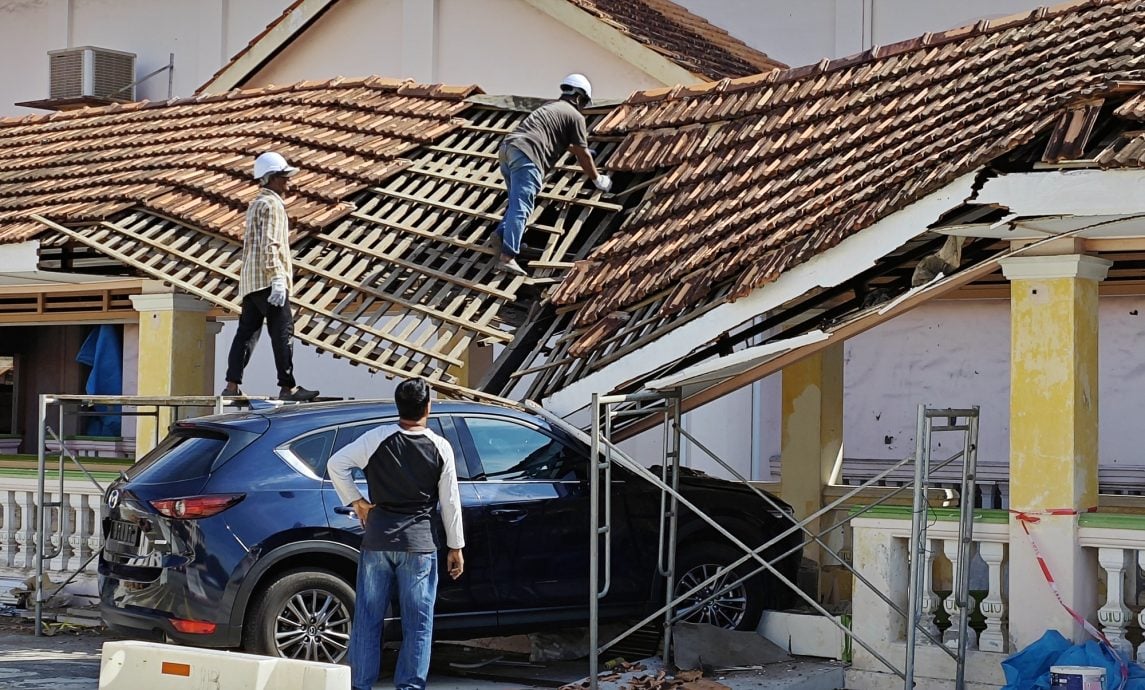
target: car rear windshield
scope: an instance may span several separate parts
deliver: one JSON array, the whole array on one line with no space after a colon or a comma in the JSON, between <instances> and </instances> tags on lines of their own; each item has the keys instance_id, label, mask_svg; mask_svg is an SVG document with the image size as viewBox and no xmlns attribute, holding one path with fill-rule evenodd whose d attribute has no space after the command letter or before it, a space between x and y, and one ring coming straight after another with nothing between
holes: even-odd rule
<instances>
[{"instance_id":1,"label":"car rear windshield","mask_svg":"<svg viewBox=\"0 0 1145 690\"><path fill-rule=\"evenodd\" d=\"M128 478L133 481L143 483L159 483L204 477L209 474L212 464L226 444L227 436L219 432L197 429L178 429L165 438L161 443L127 471Z\"/></svg>"}]
</instances>

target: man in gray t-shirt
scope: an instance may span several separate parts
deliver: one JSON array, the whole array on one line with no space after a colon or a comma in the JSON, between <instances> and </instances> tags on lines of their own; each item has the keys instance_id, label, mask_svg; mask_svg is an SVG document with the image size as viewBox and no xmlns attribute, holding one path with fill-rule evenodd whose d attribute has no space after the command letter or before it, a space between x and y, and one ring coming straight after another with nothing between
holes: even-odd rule
<instances>
[{"instance_id":1,"label":"man in gray t-shirt","mask_svg":"<svg viewBox=\"0 0 1145 690\"><path fill-rule=\"evenodd\" d=\"M509 190L509 202L505 215L496 231L499 241L498 270L515 275L527 275L516 260L527 221L533 211L536 195L540 191L544 175L566 150L571 150L585 173L601 191L608 192L611 187L611 179L598 171L587 147L587 127L581 110L591 103L591 84L582 74L571 74L561 82L561 99L546 104L533 111L513 132L506 136L500 148L501 171Z\"/></svg>"}]
</instances>

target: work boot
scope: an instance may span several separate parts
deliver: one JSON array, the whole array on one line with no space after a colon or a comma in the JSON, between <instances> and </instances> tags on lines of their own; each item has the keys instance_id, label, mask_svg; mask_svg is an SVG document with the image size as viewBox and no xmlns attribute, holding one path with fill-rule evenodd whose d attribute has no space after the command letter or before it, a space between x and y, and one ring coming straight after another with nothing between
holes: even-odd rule
<instances>
[{"instance_id":1,"label":"work boot","mask_svg":"<svg viewBox=\"0 0 1145 690\"><path fill-rule=\"evenodd\" d=\"M516 262L514 258L506 256L500 256L497 261L497 270L511 275L522 276L527 276L526 271Z\"/></svg>"},{"instance_id":2,"label":"work boot","mask_svg":"<svg viewBox=\"0 0 1145 690\"><path fill-rule=\"evenodd\" d=\"M245 395L237 385L233 386L229 385L224 388L220 394L220 396L229 397L242 397Z\"/></svg>"},{"instance_id":3,"label":"work boot","mask_svg":"<svg viewBox=\"0 0 1145 690\"><path fill-rule=\"evenodd\" d=\"M306 389L300 386L296 386L293 390L284 388L280 389L279 399L284 401L303 402L308 402L313 400L319 395L319 391Z\"/></svg>"}]
</instances>

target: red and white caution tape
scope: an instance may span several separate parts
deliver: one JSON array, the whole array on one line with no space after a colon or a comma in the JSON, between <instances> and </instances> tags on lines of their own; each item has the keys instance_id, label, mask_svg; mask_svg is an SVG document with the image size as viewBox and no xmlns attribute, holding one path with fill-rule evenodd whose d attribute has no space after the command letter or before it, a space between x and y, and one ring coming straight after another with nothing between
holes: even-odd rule
<instances>
[{"instance_id":1,"label":"red and white caution tape","mask_svg":"<svg viewBox=\"0 0 1145 690\"><path fill-rule=\"evenodd\" d=\"M1068 613L1086 632L1105 646L1119 663L1121 678L1120 688L1124 686L1128 679L1128 665L1126 661L1101 630L1095 626L1065 602L1044 555L1029 526L1041 521L1040 516L1076 516L1084 512L1094 512L1097 508L1091 508L1085 511L1063 508L1038 511L1026 511L1010 510L1025 532L1044 578L1058 602Z\"/></svg>"}]
</instances>

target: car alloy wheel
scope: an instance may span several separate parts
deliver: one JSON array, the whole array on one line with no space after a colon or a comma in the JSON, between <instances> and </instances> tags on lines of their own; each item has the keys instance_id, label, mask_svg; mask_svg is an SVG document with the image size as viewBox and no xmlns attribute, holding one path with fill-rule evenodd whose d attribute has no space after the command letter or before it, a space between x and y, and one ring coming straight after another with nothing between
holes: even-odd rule
<instances>
[{"instance_id":1,"label":"car alloy wheel","mask_svg":"<svg viewBox=\"0 0 1145 690\"><path fill-rule=\"evenodd\" d=\"M335 573L323 570L300 569L288 572L278 577L262 591L247 616L244 635L244 648L265 655L331 663L341 663L347 655L355 596L349 584Z\"/></svg>"},{"instance_id":2,"label":"car alloy wheel","mask_svg":"<svg viewBox=\"0 0 1145 690\"><path fill-rule=\"evenodd\" d=\"M276 617L274 641L281 657L336 663L346 654L351 624L351 611L330 592L319 589L309 589L294 594L284 605L282 610Z\"/></svg>"},{"instance_id":3,"label":"car alloy wheel","mask_svg":"<svg viewBox=\"0 0 1145 690\"><path fill-rule=\"evenodd\" d=\"M744 621L748 608L748 594L744 583L740 582L723 591L730 584L740 578L732 571L721 576L681 602L677 610L685 622L710 624L722 628L732 630L738 629ZM679 597L706 580L717 572L722 566L712 563L694 565L680 575L675 588L675 596ZM709 599L715 592L722 592L716 596Z\"/></svg>"}]
</instances>

